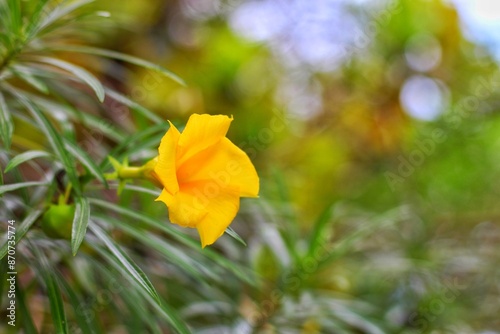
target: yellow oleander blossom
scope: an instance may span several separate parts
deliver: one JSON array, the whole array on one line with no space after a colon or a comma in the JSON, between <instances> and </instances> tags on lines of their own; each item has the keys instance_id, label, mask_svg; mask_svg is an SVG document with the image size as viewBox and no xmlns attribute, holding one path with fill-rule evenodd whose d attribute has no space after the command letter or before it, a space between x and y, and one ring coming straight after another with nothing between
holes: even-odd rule
<instances>
[{"instance_id":1,"label":"yellow oleander blossom","mask_svg":"<svg viewBox=\"0 0 500 334\"><path fill-rule=\"evenodd\" d=\"M214 116L206 114L201 115L193 114L189 119L183 132L181 134L174 125L170 123L170 128L162 139L159 148L159 152L154 169L155 176L164 188L157 200L165 203L169 210L169 217L171 222L185 227L197 228L200 235L202 247L214 243L224 232L236 215L239 208L240 197L258 197L259 187L259 179L255 169L248 156L238 147L225 137L232 119L223 115Z\"/></svg>"}]
</instances>

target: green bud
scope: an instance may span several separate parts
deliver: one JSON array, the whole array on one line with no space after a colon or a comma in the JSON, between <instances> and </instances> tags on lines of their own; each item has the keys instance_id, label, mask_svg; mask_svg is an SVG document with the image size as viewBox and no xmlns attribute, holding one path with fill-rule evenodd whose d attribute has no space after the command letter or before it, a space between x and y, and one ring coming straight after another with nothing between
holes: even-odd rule
<instances>
[{"instance_id":1,"label":"green bud","mask_svg":"<svg viewBox=\"0 0 500 334\"><path fill-rule=\"evenodd\" d=\"M52 238L57 239L65 239L70 240L72 231L72 222L74 217L75 211L75 204L60 204L58 205L50 205L49 209L45 212L42 218L42 229L46 235Z\"/></svg>"}]
</instances>

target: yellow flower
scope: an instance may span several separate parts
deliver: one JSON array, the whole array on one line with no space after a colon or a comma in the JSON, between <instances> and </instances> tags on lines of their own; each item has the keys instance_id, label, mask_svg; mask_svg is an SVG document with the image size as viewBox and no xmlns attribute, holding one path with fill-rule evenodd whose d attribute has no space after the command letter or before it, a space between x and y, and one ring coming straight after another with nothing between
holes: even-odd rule
<instances>
[{"instance_id":1,"label":"yellow flower","mask_svg":"<svg viewBox=\"0 0 500 334\"><path fill-rule=\"evenodd\" d=\"M232 119L226 116L220 115L214 116L193 114L189 119L184 130L181 134L174 125L170 123L170 128L162 139L159 148L159 154L154 170L156 177L163 187L162 194L155 200L164 202L169 210L170 222L186 227L197 228L200 235L202 247L214 243L224 232L236 215L239 208L240 197L258 197L259 187L259 179L255 169L248 156L240 149L225 137Z\"/></svg>"}]
</instances>

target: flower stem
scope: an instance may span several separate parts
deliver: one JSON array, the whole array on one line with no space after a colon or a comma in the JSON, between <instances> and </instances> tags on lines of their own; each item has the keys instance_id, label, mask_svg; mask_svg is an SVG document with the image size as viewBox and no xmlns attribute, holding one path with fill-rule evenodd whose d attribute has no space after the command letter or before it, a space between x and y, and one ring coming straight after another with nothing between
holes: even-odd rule
<instances>
[{"instance_id":1,"label":"flower stem","mask_svg":"<svg viewBox=\"0 0 500 334\"><path fill-rule=\"evenodd\" d=\"M121 163L112 157L108 157L116 172L109 174L105 176L109 180L119 180L124 182L131 179L146 179L152 182L156 185L160 186L154 172L154 168L157 162L157 158L152 159L142 166L136 167L132 167L128 166L128 162Z\"/></svg>"},{"instance_id":2,"label":"flower stem","mask_svg":"<svg viewBox=\"0 0 500 334\"><path fill-rule=\"evenodd\" d=\"M134 167L122 166L118 171L117 169L118 178L121 179L141 179L145 177L144 172L146 171L145 170L144 166L138 167Z\"/></svg>"}]
</instances>

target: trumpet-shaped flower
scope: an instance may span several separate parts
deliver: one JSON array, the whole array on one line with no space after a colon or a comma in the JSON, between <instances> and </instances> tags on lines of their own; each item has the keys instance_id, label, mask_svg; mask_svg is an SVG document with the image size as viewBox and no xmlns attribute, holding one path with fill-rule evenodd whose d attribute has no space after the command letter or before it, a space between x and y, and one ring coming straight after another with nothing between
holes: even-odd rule
<instances>
[{"instance_id":1,"label":"trumpet-shaped flower","mask_svg":"<svg viewBox=\"0 0 500 334\"><path fill-rule=\"evenodd\" d=\"M189 119L184 130L181 134L174 125L170 123L170 128L162 139L159 148L159 152L154 169L155 178L163 185L163 190L157 200L165 203L169 210L170 222L186 227L197 228L203 247L214 243L224 232L236 215L239 208L240 197L258 197L259 187L259 178L252 163L247 155L226 137L232 118L221 115L214 116L206 114L201 115L193 114Z\"/></svg>"}]
</instances>

